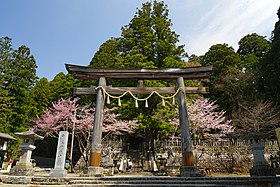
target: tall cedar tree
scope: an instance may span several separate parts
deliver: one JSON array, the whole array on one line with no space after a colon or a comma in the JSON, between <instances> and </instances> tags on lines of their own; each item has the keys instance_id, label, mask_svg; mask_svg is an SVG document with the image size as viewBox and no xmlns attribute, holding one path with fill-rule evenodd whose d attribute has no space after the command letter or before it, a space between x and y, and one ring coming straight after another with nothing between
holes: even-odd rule
<instances>
[{"instance_id":1,"label":"tall cedar tree","mask_svg":"<svg viewBox=\"0 0 280 187\"><path fill-rule=\"evenodd\" d=\"M7 65L6 65L11 59L12 48L11 47L11 39L7 37L4 37L0 39L0 124L1 124L0 128L0 132L3 132L8 133L10 128L10 119L11 109L10 102L11 98L8 94L8 90L6 89L5 88L5 82L6 78L5 77L5 73L7 70Z\"/></svg>"},{"instance_id":2,"label":"tall cedar tree","mask_svg":"<svg viewBox=\"0 0 280 187\"><path fill-rule=\"evenodd\" d=\"M210 87L210 98L217 101L217 102L221 108L226 111L227 116L231 118L233 113L234 113L240 108L239 104L246 102L251 102L255 100L259 97L257 93L256 84L255 86L257 73L263 61L263 59L269 51L271 45L269 41L265 39L266 38L255 33L244 36L239 42L239 48L236 53L232 47L228 46L228 44L218 44L211 46L207 53L202 57L202 64L213 64L215 68L214 74L211 78Z\"/></svg>"},{"instance_id":3,"label":"tall cedar tree","mask_svg":"<svg viewBox=\"0 0 280 187\"><path fill-rule=\"evenodd\" d=\"M280 7L279 7L277 15L278 15L279 20L276 22L275 27L272 33L272 42L271 49L265 59L265 61L262 66L259 74L261 75L260 78L260 87L259 91L262 93L265 93L265 97L270 99L275 102L280 103Z\"/></svg>"},{"instance_id":4,"label":"tall cedar tree","mask_svg":"<svg viewBox=\"0 0 280 187\"><path fill-rule=\"evenodd\" d=\"M209 96L212 100L216 101L222 110L226 111L226 115L230 117L232 114L236 101L235 95L232 91L236 89L232 89L237 77L239 72L240 72L239 67L241 60L238 54L234 50L234 49L226 44L217 44L212 46L211 46L202 59L202 64L205 65L210 64L214 65L215 69L211 77L209 88L211 93Z\"/></svg>"},{"instance_id":5,"label":"tall cedar tree","mask_svg":"<svg viewBox=\"0 0 280 187\"><path fill-rule=\"evenodd\" d=\"M47 79L48 78L41 78L31 90L30 92L33 100L34 106L35 106L33 112L34 116L40 115L44 112L45 108L49 107L51 103L56 101L58 100L51 100L51 96L55 93L55 90L52 91L50 85L50 84Z\"/></svg>"},{"instance_id":6,"label":"tall cedar tree","mask_svg":"<svg viewBox=\"0 0 280 187\"><path fill-rule=\"evenodd\" d=\"M101 45L100 49L95 54L90 64L91 67L116 68L151 68L184 67L185 65L183 59L186 55L183 45L177 45L180 36L171 29L172 25L171 21L168 17L169 12L167 6L162 2L152 1L143 4L141 9L137 9L137 12L128 24L121 28L122 32L120 38L112 38ZM140 128L147 133L145 139L150 139L151 140L157 137L160 130L159 128L164 128L165 125L152 117L156 111L157 104L162 101L159 98L155 97L149 99L149 107L145 108L145 103L140 101L138 110L135 107L134 101L130 98L124 98L122 101L122 107L119 107L119 111L124 119L136 119L141 123ZM136 86L137 82L123 81L117 81L112 83L108 81L108 85L121 86ZM167 86L169 83L162 81L145 81L145 86Z\"/></svg>"},{"instance_id":7,"label":"tall cedar tree","mask_svg":"<svg viewBox=\"0 0 280 187\"><path fill-rule=\"evenodd\" d=\"M162 2L153 1L153 3L149 2L143 4L142 9L138 9L136 14L127 26L122 27L122 33L120 38L113 38L105 42L96 53L89 65L93 67L128 68L128 67L135 68L150 68L173 67L180 67L185 66L181 59L186 56L183 45L177 45L180 36L171 30L172 24L170 19L168 19L168 7Z\"/></svg>"},{"instance_id":8,"label":"tall cedar tree","mask_svg":"<svg viewBox=\"0 0 280 187\"><path fill-rule=\"evenodd\" d=\"M30 121L30 117L33 106L29 91L34 85L37 78L36 74L36 70L37 66L34 57L30 53L30 49L25 46L21 46L16 50L12 49L11 39L7 37L2 37L0 41L0 55L1 77L1 93L5 95L6 99L1 99L1 103L8 107L4 110L9 110L9 113L5 113L6 117L6 124L10 124L7 129L5 129L6 132L10 132L21 131L27 128L27 126ZM7 102L11 104L7 105Z\"/></svg>"},{"instance_id":9,"label":"tall cedar tree","mask_svg":"<svg viewBox=\"0 0 280 187\"><path fill-rule=\"evenodd\" d=\"M253 33L247 35L240 40L238 44L239 44L239 49L238 47L237 53L241 56L242 62L241 68L243 68L243 71L247 71L246 72L250 71L254 73L259 69L262 61L267 54L271 47L271 43L263 36L261 36L255 33Z\"/></svg>"},{"instance_id":10,"label":"tall cedar tree","mask_svg":"<svg viewBox=\"0 0 280 187\"><path fill-rule=\"evenodd\" d=\"M33 115L32 117L40 115L45 112L44 109L52 106L52 102L56 102L60 99L62 98L66 99L72 97L73 95L73 88L76 87L80 87L84 85L80 85L82 81L79 81L72 76L74 75L68 74L65 75L63 72L60 72L50 82L45 78L40 79L36 84L30 91L34 105L33 112L32 110ZM81 102L79 100L79 103L85 103L85 101ZM86 103L91 103L90 101L86 101Z\"/></svg>"},{"instance_id":11,"label":"tall cedar tree","mask_svg":"<svg viewBox=\"0 0 280 187\"><path fill-rule=\"evenodd\" d=\"M10 101L10 97L8 97L8 91L3 89L3 83L1 80L0 85L0 118L0 124L1 124L0 128L0 132L8 133L10 128L9 115L11 111Z\"/></svg>"}]
</instances>

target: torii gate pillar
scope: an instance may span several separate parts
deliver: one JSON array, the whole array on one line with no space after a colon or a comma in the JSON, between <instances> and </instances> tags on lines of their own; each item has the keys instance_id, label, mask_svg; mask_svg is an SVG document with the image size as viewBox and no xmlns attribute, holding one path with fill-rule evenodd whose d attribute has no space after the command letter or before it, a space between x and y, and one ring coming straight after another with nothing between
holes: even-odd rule
<instances>
[{"instance_id":1,"label":"torii gate pillar","mask_svg":"<svg viewBox=\"0 0 280 187\"><path fill-rule=\"evenodd\" d=\"M189 127L187 106L186 101L186 96L185 89L184 81L183 77L179 77L177 80L177 84L176 85L177 89L184 88L179 91L179 92L177 96L178 102L179 116L181 135L182 156L182 164L180 170L180 175L184 177L201 176L200 172L199 171L195 166L195 162L192 150L192 144L190 131Z\"/></svg>"},{"instance_id":2,"label":"torii gate pillar","mask_svg":"<svg viewBox=\"0 0 280 187\"><path fill-rule=\"evenodd\" d=\"M89 166L87 169L87 174L90 176L98 176L102 175L103 171L103 167L100 167L101 156L102 144L101 145L102 137L102 132L103 116L103 112L105 100L103 91L99 88L97 91L96 103L96 107L94 116L94 120L92 136L91 150L90 155ZM101 86L105 87L106 85L106 81L105 77L100 77L99 82L99 86Z\"/></svg>"}]
</instances>

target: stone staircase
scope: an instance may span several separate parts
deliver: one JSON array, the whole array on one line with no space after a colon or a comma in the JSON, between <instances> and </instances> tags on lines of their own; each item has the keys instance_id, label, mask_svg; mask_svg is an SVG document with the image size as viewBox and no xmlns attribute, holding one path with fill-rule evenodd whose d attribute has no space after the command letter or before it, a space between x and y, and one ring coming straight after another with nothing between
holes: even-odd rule
<instances>
[{"instance_id":1,"label":"stone staircase","mask_svg":"<svg viewBox=\"0 0 280 187\"><path fill-rule=\"evenodd\" d=\"M68 187L82 187L99 186L106 187L110 186L121 187L125 186L144 187L149 187L147 186L156 187L165 187L169 186L176 187L180 187L184 186L189 187L227 187L265 187L280 187L280 177L259 177L255 178L247 177L179 177L157 176L115 176L113 177L69 177L61 178L39 177L33 177L30 182L30 184L35 185L65 185Z\"/></svg>"}]
</instances>

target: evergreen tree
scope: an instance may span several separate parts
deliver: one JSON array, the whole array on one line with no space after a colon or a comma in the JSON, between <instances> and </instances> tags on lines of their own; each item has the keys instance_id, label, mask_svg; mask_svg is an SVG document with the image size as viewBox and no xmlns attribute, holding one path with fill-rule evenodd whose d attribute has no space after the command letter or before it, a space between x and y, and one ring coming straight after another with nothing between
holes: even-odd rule
<instances>
[{"instance_id":1,"label":"evergreen tree","mask_svg":"<svg viewBox=\"0 0 280 187\"><path fill-rule=\"evenodd\" d=\"M21 131L25 129L30 121L30 117L33 106L30 95L29 91L34 85L37 78L36 74L36 70L37 66L34 57L30 53L30 49L25 46L21 46L16 50L12 49L11 39L7 37L1 38L0 53L1 79L1 87L4 91L1 92L7 95L4 96L6 97L5 102L11 103L4 109L11 111L6 114L10 125L6 132L10 132Z\"/></svg>"},{"instance_id":2,"label":"evergreen tree","mask_svg":"<svg viewBox=\"0 0 280 187\"><path fill-rule=\"evenodd\" d=\"M12 128L12 132L25 130L27 126L31 120L29 117L32 115L31 112L34 106L32 102L30 94L30 90L34 85L37 78L36 74L36 70L37 66L34 57L30 53L29 48L25 46L21 46L13 52L13 60L10 67L9 66L10 71L9 72L6 86L9 93L12 97L12 116L11 120Z\"/></svg>"},{"instance_id":3,"label":"evergreen tree","mask_svg":"<svg viewBox=\"0 0 280 187\"><path fill-rule=\"evenodd\" d=\"M137 9L137 12L128 24L121 28L122 32L120 38L112 38L101 45L100 49L95 54L90 64L91 67L116 68L167 68L171 67L174 68L185 67L184 59L187 55L184 50L184 45L178 45L179 39L179 35L177 34L171 29L172 25L171 21L168 17L169 13L167 6L164 2L152 1L143 4L141 9ZM159 116L158 112L163 110L157 110L158 104L162 100L156 96L149 99L149 107L145 108L145 102L139 102L139 108L135 109L135 101L130 98L124 98L122 101L122 106L117 109L122 115L122 119L137 119L140 124L139 134L145 134L145 140L152 140L163 134L162 129L166 129L166 122L157 120L154 116ZM134 81L116 81L112 83L108 81L108 85L121 86L135 86L138 84ZM147 86L166 86L170 84L175 84L165 81L146 81L143 83Z\"/></svg>"},{"instance_id":4,"label":"evergreen tree","mask_svg":"<svg viewBox=\"0 0 280 187\"><path fill-rule=\"evenodd\" d=\"M267 40L264 36L261 36L255 33L244 36L239 42L239 47L237 52L240 56L241 60L239 67L240 72L239 72L233 87L232 88L232 95L235 95L238 105L238 109L236 116L241 111L240 106L245 105L246 106L253 102L257 101L261 97L257 89L257 80L258 72L262 64L264 59L271 47L271 42Z\"/></svg>"},{"instance_id":5,"label":"evergreen tree","mask_svg":"<svg viewBox=\"0 0 280 187\"><path fill-rule=\"evenodd\" d=\"M155 2L150 2L144 3L141 9L138 9L135 15L127 26L122 27L122 33L120 38L113 38L105 42L95 54L89 66L95 67L128 68L128 67L139 68L150 68L173 67L180 67L184 66L184 62L182 60L186 55L182 45L177 45L180 36L173 31L171 29L172 24L170 19L168 19L168 14L169 14L167 6L162 2L153 1Z\"/></svg>"},{"instance_id":6,"label":"evergreen tree","mask_svg":"<svg viewBox=\"0 0 280 187\"><path fill-rule=\"evenodd\" d=\"M10 99L11 99L8 95L8 91L3 89L3 84L4 83L0 82L0 125L0 132L6 133L10 132L8 131L10 128L10 121L9 123L10 115L9 115L11 112Z\"/></svg>"},{"instance_id":7,"label":"evergreen tree","mask_svg":"<svg viewBox=\"0 0 280 187\"><path fill-rule=\"evenodd\" d=\"M260 85L259 92L264 93L265 97L270 99L273 101L280 103L280 6L277 13L279 20L276 22L275 27L272 33L272 39L271 48L260 70L259 75L261 75L259 81Z\"/></svg>"},{"instance_id":8,"label":"evergreen tree","mask_svg":"<svg viewBox=\"0 0 280 187\"><path fill-rule=\"evenodd\" d=\"M11 116L10 118L11 110L11 104L10 102L12 97L8 95L8 91L5 86L6 80L7 65L11 60L12 49L11 44L11 39L7 37L2 37L4 38L0 38L0 125L0 132L3 132L8 133L10 128L10 122Z\"/></svg>"},{"instance_id":9,"label":"evergreen tree","mask_svg":"<svg viewBox=\"0 0 280 187\"><path fill-rule=\"evenodd\" d=\"M245 68L247 72L249 71L254 72L259 69L264 57L265 57L270 49L271 45L270 41L266 40L264 36L261 36L255 33L253 33L247 35L240 40L238 44L239 44L239 48L237 52L241 57L242 61L241 65L241 69L242 67L244 72Z\"/></svg>"},{"instance_id":10,"label":"evergreen tree","mask_svg":"<svg viewBox=\"0 0 280 187\"><path fill-rule=\"evenodd\" d=\"M211 46L209 50L207 51L203 57L202 64L208 64L206 65L212 64L215 68L214 72L215 76L219 76L225 72L229 71L233 68L231 67L238 68L241 62L239 55L236 52L235 54L234 48L230 46L227 44L217 44L212 46Z\"/></svg>"},{"instance_id":11,"label":"evergreen tree","mask_svg":"<svg viewBox=\"0 0 280 187\"><path fill-rule=\"evenodd\" d=\"M112 39L108 40L100 46L99 50L95 53L94 58L91 60L90 65L90 66L98 68L98 67L103 68L124 68L122 61L120 57L120 43L119 38L110 38Z\"/></svg>"},{"instance_id":12,"label":"evergreen tree","mask_svg":"<svg viewBox=\"0 0 280 187\"><path fill-rule=\"evenodd\" d=\"M41 78L36 84L30 91L31 95L34 105L33 116L41 115L44 111L44 109L45 109L50 106L52 102L51 99L52 90L50 88L50 84L47 79L48 78Z\"/></svg>"},{"instance_id":13,"label":"evergreen tree","mask_svg":"<svg viewBox=\"0 0 280 187\"><path fill-rule=\"evenodd\" d=\"M210 92L209 96L212 100L216 101L222 110L226 111L227 117L231 117L232 113L236 106L236 100L240 93L238 93L239 89L236 89L237 82L236 82L241 72L239 69L241 62L239 55L235 53L234 49L226 44L217 44L212 46L211 46L202 59L202 64L207 65L212 64L214 67L214 71L211 76L209 88L209 92Z\"/></svg>"},{"instance_id":14,"label":"evergreen tree","mask_svg":"<svg viewBox=\"0 0 280 187\"><path fill-rule=\"evenodd\" d=\"M76 84L77 80L70 74L66 74L66 75L62 72L61 72L55 76L53 80L49 82L49 84L51 92L50 98L50 102L56 102L62 98L66 99L72 97L73 95L73 91L74 85L77 86Z\"/></svg>"},{"instance_id":15,"label":"evergreen tree","mask_svg":"<svg viewBox=\"0 0 280 187\"><path fill-rule=\"evenodd\" d=\"M134 17L130 22L130 23L122 28L122 41L121 39L123 55L128 67L150 68L155 67L159 68L164 67L180 67L185 66L181 58L187 56L183 48L183 45L176 45L179 40L179 35L172 31L171 28L172 24L170 19L168 17L169 12L167 6L162 2L153 1L153 3L149 2L143 4L142 9L139 9Z\"/></svg>"}]
</instances>

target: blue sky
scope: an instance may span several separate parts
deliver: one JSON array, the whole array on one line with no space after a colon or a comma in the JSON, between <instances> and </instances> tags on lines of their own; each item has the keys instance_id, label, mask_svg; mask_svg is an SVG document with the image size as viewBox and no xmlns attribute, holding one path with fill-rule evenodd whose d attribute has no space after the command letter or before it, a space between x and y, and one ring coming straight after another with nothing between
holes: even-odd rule
<instances>
[{"instance_id":1,"label":"blue sky","mask_svg":"<svg viewBox=\"0 0 280 187\"><path fill-rule=\"evenodd\" d=\"M0 0L0 37L7 36L12 38L13 49L21 45L25 45L29 47L36 60L38 66L37 71L39 78L46 77L50 81L60 72L67 72L64 65L66 63L81 65L88 65L100 45L112 37L119 37L121 33L121 27L128 24L135 14L137 8L141 8L142 4L148 1L140 0L47 0L43 1L35 0ZM180 36L180 44L185 44L188 54L195 54L199 55L203 54L213 45L219 43L227 43L232 46L237 50L239 40L246 35L255 32L268 38L270 38L275 23L278 19L276 14L280 4L280 0L164 0L169 9L169 16L172 21L173 25L172 29Z\"/></svg>"}]
</instances>

